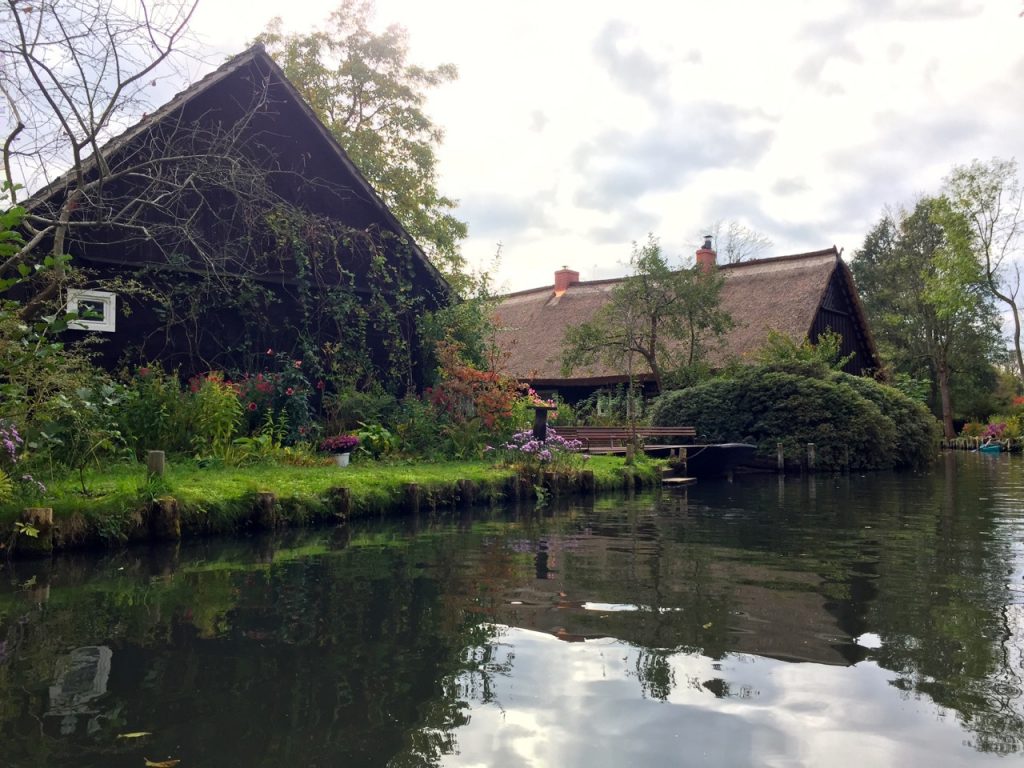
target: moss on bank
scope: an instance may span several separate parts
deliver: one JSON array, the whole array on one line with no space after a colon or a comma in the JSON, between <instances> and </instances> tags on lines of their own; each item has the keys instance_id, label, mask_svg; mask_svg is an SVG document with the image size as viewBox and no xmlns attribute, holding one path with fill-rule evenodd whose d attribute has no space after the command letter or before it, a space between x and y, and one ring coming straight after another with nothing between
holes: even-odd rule
<instances>
[{"instance_id":1,"label":"moss on bank","mask_svg":"<svg viewBox=\"0 0 1024 768\"><path fill-rule=\"evenodd\" d=\"M459 462L400 464L365 463L344 467L299 467L273 464L248 467L201 467L189 462L170 462L163 478L148 481L144 464L113 465L86 474L89 495L82 494L77 476L70 475L50 483L44 499L16 500L0 507L0 536L5 543L13 540L14 525L27 506L53 508L53 549L115 545L132 541L173 536L157 519L164 513L175 515L175 531L184 536L230 533L251 528L306 525L376 514L401 514L416 506L425 511L449 508L465 502L490 504L537 495L534 483L520 479L513 470L484 462ZM652 486L661 479L657 462L644 461L628 468L621 457L594 456L587 465L595 491L619 490L625 486ZM568 494L581 491L580 476L554 479L552 492ZM22 533L15 546L15 552L30 550L30 544ZM418 489L411 498L409 487L414 484Z\"/></svg>"}]
</instances>

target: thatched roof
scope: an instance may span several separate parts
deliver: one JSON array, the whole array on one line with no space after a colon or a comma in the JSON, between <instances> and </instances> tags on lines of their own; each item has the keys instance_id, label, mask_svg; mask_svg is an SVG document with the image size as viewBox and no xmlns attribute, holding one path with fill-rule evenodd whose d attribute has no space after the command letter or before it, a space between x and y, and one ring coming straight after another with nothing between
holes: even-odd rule
<instances>
[{"instance_id":1,"label":"thatched roof","mask_svg":"<svg viewBox=\"0 0 1024 768\"><path fill-rule=\"evenodd\" d=\"M709 362L716 367L732 359L751 360L764 342L770 330L776 330L799 342L809 334L833 274L840 269L845 281L852 285L849 270L842 261L836 247L825 250L718 266L723 279L722 308L732 316L735 327L725 335L720 346L709 353ZM601 365L576 370L571 377L564 377L561 371L562 342L568 328L590 320L607 301L609 293L622 279L574 282L564 293L556 296L553 285L509 294L500 300L496 313L499 327L498 340L507 357L507 368L513 375L538 385L576 384L599 385L624 381L624 372ZM870 339L859 304L854 297L854 311L866 337Z\"/></svg>"}]
</instances>

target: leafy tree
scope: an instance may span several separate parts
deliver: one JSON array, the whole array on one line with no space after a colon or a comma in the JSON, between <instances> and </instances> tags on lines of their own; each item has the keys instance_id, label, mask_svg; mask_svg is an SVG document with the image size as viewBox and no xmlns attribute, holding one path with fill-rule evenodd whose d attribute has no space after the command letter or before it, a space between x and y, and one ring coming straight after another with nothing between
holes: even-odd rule
<instances>
[{"instance_id":1,"label":"leafy tree","mask_svg":"<svg viewBox=\"0 0 1024 768\"><path fill-rule=\"evenodd\" d=\"M1024 188L1019 177L1016 161L995 158L988 164L975 160L969 164L955 167L945 181L945 195L950 199L952 209L966 218L971 227L972 245L982 265L986 283L993 296L1007 307L1013 323L1013 351L1015 355L1018 375L1024 382L1024 355L1022 351L1021 309L1018 300L1021 284L1021 266L1018 258L1024 248Z\"/></svg>"},{"instance_id":2,"label":"leafy tree","mask_svg":"<svg viewBox=\"0 0 1024 768\"><path fill-rule=\"evenodd\" d=\"M647 365L660 392L670 373L699 364L705 356L708 346L732 326L731 317L720 308L721 277L695 266L675 270L668 264L655 237L651 234L644 246L634 244L631 260L632 274L611 290L608 301L596 314L592 320L570 328L563 342L563 369L567 376L573 369L600 361L609 366L627 372L632 381L636 363Z\"/></svg>"},{"instance_id":3,"label":"leafy tree","mask_svg":"<svg viewBox=\"0 0 1024 768\"><path fill-rule=\"evenodd\" d=\"M932 405L941 413L946 435L953 436L953 396L955 379L978 367L988 368L998 340L998 319L988 297L983 274L971 250L969 222L955 211L946 198L921 198L912 211L900 210L886 214L868 235L851 266L879 343L898 371L932 380L938 402Z\"/></svg>"},{"instance_id":4,"label":"leafy tree","mask_svg":"<svg viewBox=\"0 0 1024 768\"><path fill-rule=\"evenodd\" d=\"M305 34L285 34L280 18L275 18L255 41L261 42L402 223L446 276L458 278L463 266L458 243L467 233L466 225L451 214L457 202L438 192L436 148L444 135L423 110L427 90L457 78L455 65L444 64L430 70L407 62L407 32L400 25L392 25L379 35L368 27L374 11L371 0L344 0L319 29Z\"/></svg>"}]
</instances>

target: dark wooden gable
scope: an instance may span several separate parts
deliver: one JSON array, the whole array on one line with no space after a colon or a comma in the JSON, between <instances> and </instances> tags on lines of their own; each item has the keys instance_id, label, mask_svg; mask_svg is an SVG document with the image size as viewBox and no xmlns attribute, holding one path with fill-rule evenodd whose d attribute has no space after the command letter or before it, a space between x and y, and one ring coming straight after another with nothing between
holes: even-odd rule
<instances>
[{"instance_id":1,"label":"dark wooden gable","mask_svg":"<svg viewBox=\"0 0 1024 768\"><path fill-rule=\"evenodd\" d=\"M230 158L204 177L199 168L195 193L178 195L171 205L145 207L140 214L151 236L124 236L108 227L75 228L68 239L68 252L99 281L123 276L152 282L158 294L162 284L197 285L213 271L224 285L241 275L261 285L272 299L257 322L235 315L214 299L197 320L171 329L165 322L175 307L160 307L145 299L126 298L116 332L103 337L100 361L112 369L125 359L160 360L190 373L214 367L249 368L266 349L287 351L304 338L344 345L353 341L351 328L330 327L302 306L304 288L297 276L317 269L315 284L325 291L339 285L368 297L392 290L390 282L374 279L371 266L384 260L408 295L394 305L403 307L387 328L371 318L360 331L384 367L393 351L385 350L381 340L396 329L408 340L416 369L422 364L416 341L416 315L451 303L451 289L269 56L258 46L238 55L101 149L113 180L104 189L107 199L128 200L139 185L166 183L139 175L118 176L116 170L152 158L187 156L192 143L219 142L258 174L274 199L289 209L319 217L330 225L307 238L305 231L294 231L288 241L266 222L277 213L273 203L262 207L238 196L244 185L220 185L217 173L231 173ZM66 193L67 179L61 179L35 195L28 205L39 211L59 209ZM188 216L201 238L191 239L169 224ZM289 245L307 252L313 243L333 257L314 262ZM188 172L162 161L154 173L170 177ZM232 256L222 267L210 263L220 249Z\"/></svg>"},{"instance_id":2,"label":"dark wooden gable","mask_svg":"<svg viewBox=\"0 0 1024 768\"><path fill-rule=\"evenodd\" d=\"M839 258L827 284L808 334L810 341L816 344L821 334L830 330L842 336L842 355L855 354L844 368L846 372L858 375L875 372L880 365L874 346L866 327L853 287L852 278L847 274L848 269Z\"/></svg>"}]
</instances>

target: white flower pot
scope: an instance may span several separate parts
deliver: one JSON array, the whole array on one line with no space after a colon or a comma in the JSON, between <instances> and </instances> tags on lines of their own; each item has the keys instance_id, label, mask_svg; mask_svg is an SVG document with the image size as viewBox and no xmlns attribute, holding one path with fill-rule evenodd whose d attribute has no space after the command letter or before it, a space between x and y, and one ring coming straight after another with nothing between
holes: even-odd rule
<instances>
[{"instance_id":1,"label":"white flower pot","mask_svg":"<svg viewBox=\"0 0 1024 768\"><path fill-rule=\"evenodd\" d=\"M334 454L335 463L339 467L345 467L349 465L350 455L349 451L344 453L340 453Z\"/></svg>"}]
</instances>

